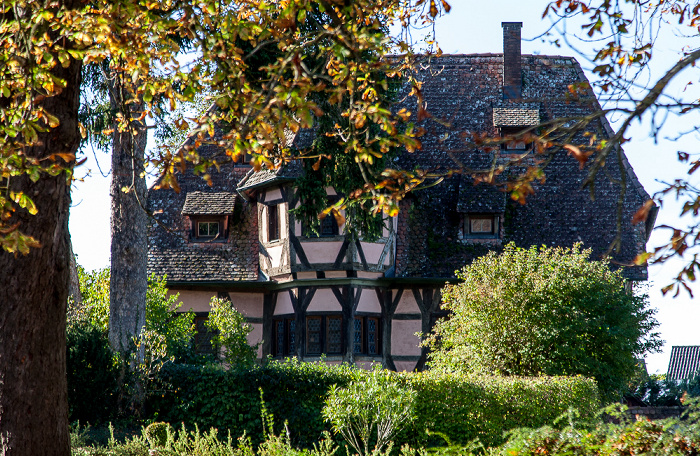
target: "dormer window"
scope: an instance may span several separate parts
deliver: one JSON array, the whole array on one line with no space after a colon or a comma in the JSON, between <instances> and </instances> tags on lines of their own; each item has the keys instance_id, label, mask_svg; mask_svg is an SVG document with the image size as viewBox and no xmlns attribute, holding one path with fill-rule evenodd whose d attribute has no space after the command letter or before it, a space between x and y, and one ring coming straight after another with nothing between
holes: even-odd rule
<instances>
[{"instance_id":1,"label":"dormer window","mask_svg":"<svg viewBox=\"0 0 700 456\"><path fill-rule=\"evenodd\" d=\"M495 237L498 233L499 216L492 214L470 214L466 217L464 217L465 226L463 226L463 232L466 237Z\"/></svg>"},{"instance_id":2,"label":"dormer window","mask_svg":"<svg viewBox=\"0 0 700 456\"><path fill-rule=\"evenodd\" d=\"M182 214L189 217L190 223L190 240L194 242L207 242L211 241L220 242L226 240L228 233L228 227L235 209L237 197L235 194L227 192L207 193L209 192L191 192L186 195L185 202L182 210Z\"/></svg>"},{"instance_id":3,"label":"dormer window","mask_svg":"<svg viewBox=\"0 0 700 456\"><path fill-rule=\"evenodd\" d=\"M220 227L220 223L217 221L198 221L196 224L196 236L200 238L214 238L219 235Z\"/></svg>"}]
</instances>

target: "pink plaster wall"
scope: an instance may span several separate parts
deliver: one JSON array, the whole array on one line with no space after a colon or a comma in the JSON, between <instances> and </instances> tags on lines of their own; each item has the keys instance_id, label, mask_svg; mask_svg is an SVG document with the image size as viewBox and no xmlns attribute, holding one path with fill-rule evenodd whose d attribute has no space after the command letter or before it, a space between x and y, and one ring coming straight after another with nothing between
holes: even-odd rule
<instances>
[{"instance_id":1,"label":"pink plaster wall","mask_svg":"<svg viewBox=\"0 0 700 456\"><path fill-rule=\"evenodd\" d=\"M265 194L265 201L271 201L283 198L281 192L279 188L271 188L273 189L268 189Z\"/></svg>"},{"instance_id":2,"label":"pink plaster wall","mask_svg":"<svg viewBox=\"0 0 700 456\"><path fill-rule=\"evenodd\" d=\"M357 271L358 278L376 279L382 277L383 277L383 273L375 272L374 272Z\"/></svg>"},{"instance_id":3,"label":"pink plaster wall","mask_svg":"<svg viewBox=\"0 0 700 456\"><path fill-rule=\"evenodd\" d=\"M183 312L191 310L195 312L209 312L211 298L216 296L216 294L208 291L174 290L169 290L169 295L179 293L179 300L183 303L179 310Z\"/></svg>"},{"instance_id":4,"label":"pink plaster wall","mask_svg":"<svg viewBox=\"0 0 700 456\"><path fill-rule=\"evenodd\" d=\"M331 289L325 288L321 288L316 291L312 300L307 309L307 311L341 311L342 307L333 293Z\"/></svg>"},{"instance_id":5,"label":"pink plaster wall","mask_svg":"<svg viewBox=\"0 0 700 456\"><path fill-rule=\"evenodd\" d=\"M420 310L410 289L405 289L403 292L398 305L394 313L419 313ZM392 290L394 294L395 297L396 290Z\"/></svg>"},{"instance_id":6,"label":"pink plaster wall","mask_svg":"<svg viewBox=\"0 0 700 456\"><path fill-rule=\"evenodd\" d=\"M314 271L301 271L297 273L297 279L301 280L304 279L316 279L318 274Z\"/></svg>"},{"instance_id":7,"label":"pink plaster wall","mask_svg":"<svg viewBox=\"0 0 700 456\"><path fill-rule=\"evenodd\" d=\"M357 311L360 312L366 312L381 313L381 307L376 293L374 289L370 289L364 288L361 293L360 300L358 304Z\"/></svg>"},{"instance_id":8,"label":"pink plaster wall","mask_svg":"<svg viewBox=\"0 0 700 456\"><path fill-rule=\"evenodd\" d=\"M402 371L412 372L414 370L417 363L414 361L394 361L397 371L401 372Z\"/></svg>"},{"instance_id":9,"label":"pink plaster wall","mask_svg":"<svg viewBox=\"0 0 700 456\"><path fill-rule=\"evenodd\" d=\"M229 294L235 308L245 316L253 318L262 318L263 314L263 293L238 293L230 292Z\"/></svg>"},{"instance_id":10,"label":"pink plaster wall","mask_svg":"<svg viewBox=\"0 0 700 456\"><path fill-rule=\"evenodd\" d=\"M316 242L301 242L304 251L309 262L310 263L333 263L337 256L342 245L342 242L338 241L320 241Z\"/></svg>"},{"instance_id":11,"label":"pink plaster wall","mask_svg":"<svg viewBox=\"0 0 700 456\"><path fill-rule=\"evenodd\" d=\"M288 290L283 290L278 293L277 297L277 301L275 309L274 315L283 315L290 314L294 313L292 302Z\"/></svg>"},{"instance_id":12,"label":"pink plaster wall","mask_svg":"<svg viewBox=\"0 0 700 456\"><path fill-rule=\"evenodd\" d=\"M391 341L392 355L409 356L417 356L421 354L421 350L419 346L421 340L414 334L421 331L421 320L392 320Z\"/></svg>"},{"instance_id":13,"label":"pink plaster wall","mask_svg":"<svg viewBox=\"0 0 700 456\"><path fill-rule=\"evenodd\" d=\"M262 324L255 324L251 324L253 330L248 334L247 338L249 345L253 345L258 343L262 341L262 337L263 333ZM257 356L258 358L262 358L262 344L258 347Z\"/></svg>"},{"instance_id":14,"label":"pink plaster wall","mask_svg":"<svg viewBox=\"0 0 700 456\"><path fill-rule=\"evenodd\" d=\"M361 242L362 249L364 253L366 259L369 264L377 264L379 261L382 252L384 248L384 243L375 243Z\"/></svg>"}]
</instances>

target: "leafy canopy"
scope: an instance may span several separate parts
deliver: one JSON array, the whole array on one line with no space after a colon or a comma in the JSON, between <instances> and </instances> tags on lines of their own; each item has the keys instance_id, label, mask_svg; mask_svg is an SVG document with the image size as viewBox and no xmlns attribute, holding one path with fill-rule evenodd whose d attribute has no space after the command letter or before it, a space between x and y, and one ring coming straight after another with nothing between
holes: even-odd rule
<instances>
[{"instance_id":1,"label":"leafy canopy","mask_svg":"<svg viewBox=\"0 0 700 456\"><path fill-rule=\"evenodd\" d=\"M635 295L628 291L619 271L611 271L607 261L590 261L590 250L581 250L580 244L570 248L532 247L526 250L509 243L501 254L492 252L456 273L463 283L447 286L443 292L443 308L451 312L449 318L438 321L424 343L430 348L429 365L431 369L466 373L528 376L547 375L585 375L596 379L604 399L611 399L624 390L636 371L637 358L660 347L661 342L654 330L658 324L654 318L654 311L648 308L647 297Z\"/></svg>"}]
</instances>

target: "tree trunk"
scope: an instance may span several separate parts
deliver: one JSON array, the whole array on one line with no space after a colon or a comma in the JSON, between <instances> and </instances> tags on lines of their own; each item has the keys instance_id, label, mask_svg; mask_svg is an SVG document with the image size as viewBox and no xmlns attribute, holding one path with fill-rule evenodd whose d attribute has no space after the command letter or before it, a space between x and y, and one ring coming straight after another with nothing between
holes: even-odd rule
<instances>
[{"instance_id":1,"label":"tree trunk","mask_svg":"<svg viewBox=\"0 0 700 456\"><path fill-rule=\"evenodd\" d=\"M72 242L69 236L68 248L69 246L69 297L73 297L73 304L76 309L80 308L82 303L82 299L80 291L80 285L77 264L74 253L72 247Z\"/></svg>"},{"instance_id":2,"label":"tree trunk","mask_svg":"<svg viewBox=\"0 0 700 456\"><path fill-rule=\"evenodd\" d=\"M121 353L128 353L132 347L132 338L137 337L145 325L145 308L147 284L147 216L144 209L146 200L146 185L144 173L144 157L147 139L147 134L142 122L132 121L130 130L120 131L119 126L115 124L115 131L113 135L111 196L111 265L109 339L113 348ZM125 101L133 98L120 79L121 74L113 74L109 82L110 92L110 100L114 112L122 112L125 118L137 118L143 107L136 103L125 105ZM140 352L139 360L144 358Z\"/></svg>"},{"instance_id":3,"label":"tree trunk","mask_svg":"<svg viewBox=\"0 0 700 456\"><path fill-rule=\"evenodd\" d=\"M9 221L9 225L20 222L20 231L40 241L41 247L31 249L27 255L14 255L0 249L0 455L70 455L66 373L66 305L68 294L69 273L68 220L70 197L69 180L64 172L54 177L44 172L35 183L25 175L10 177L9 190L26 192L36 205L39 213L32 215L20 208ZM77 121L81 63L71 60L67 68L57 65L53 71L54 75L66 81L66 86L59 95L42 100L41 105L60 120L60 125L46 133L40 133L38 145L24 150L26 156L44 159L55 153L72 154L76 152L80 138Z\"/></svg>"}]
</instances>

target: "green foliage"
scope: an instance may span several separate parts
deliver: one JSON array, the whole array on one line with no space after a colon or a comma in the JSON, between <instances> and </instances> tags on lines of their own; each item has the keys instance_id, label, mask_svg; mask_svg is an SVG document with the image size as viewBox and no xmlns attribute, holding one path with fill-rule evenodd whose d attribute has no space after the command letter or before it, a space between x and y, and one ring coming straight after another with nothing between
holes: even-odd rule
<instances>
[{"instance_id":1,"label":"green foliage","mask_svg":"<svg viewBox=\"0 0 700 456\"><path fill-rule=\"evenodd\" d=\"M88 456L146 456L151 455L188 456L192 455L203 456L335 456L337 447L328 434L324 434L323 438L310 449L298 449L293 447L287 435L280 436L273 434L268 435L256 449L249 438L242 436L235 440L229 435L222 440L217 430L213 428L206 432L201 432L197 426L189 432L184 426L176 433L167 423L152 423L139 434L120 442L112 437L105 446L87 446L85 439L78 433L71 434L71 451L73 455ZM152 454L149 450L157 450Z\"/></svg>"},{"instance_id":2,"label":"green foliage","mask_svg":"<svg viewBox=\"0 0 700 456\"><path fill-rule=\"evenodd\" d=\"M375 369L360 381L353 381L346 387L342 388L332 385L322 412L324 418L332 424L333 431L341 435L360 456L381 453L385 446L389 444L396 432L414 420L413 407L417 393L393 381L391 372ZM376 429L375 448L370 452L370 442Z\"/></svg>"},{"instance_id":3,"label":"green foliage","mask_svg":"<svg viewBox=\"0 0 700 456\"><path fill-rule=\"evenodd\" d=\"M217 298L212 298L210 305L211 309L206 324L215 334L212 341L217 351L221 353L224 362L231 366L240 364L245 366L252 365L257 357L257 351L259 344L252 346L248 343L247 336L252 330L252 326L246 322L245 317L239 312L235 308L229 300Z\"/></svg>"},{"instance_id":4,"label":"green foliage","mask_svg":"<svg viewBox=\"0 0 700 456\"><path fill-rule=\"evenodd\" d=\"M192 344L195 330L194 325L195 314L191 311L183 312L178 312L182 305L178 300L179 294L169 295L166 286L166 276L158 278L153 273L149 278L146 300L146 330L163 336L167 347L167 356L177 360L191 362L195 360ZM78 270L82 303L79 307L74 305L69 310L69 323L76 321L86 322L107 332L109 322L110 269L108 268L87 272L79 265Z\"/></svg>"},{"instance_id":5,"label":"green foliage","mask_svg":"<svg viewBox=\"0 0 700 456\"><path fill-rule=\"evenodd\" d=\"M632 421L622 411L606 410L621 420L620 425L599 420L592 424L571 422L562 429L558 430L548 426L537 429L523 429L513 433L510 439L497 453L506 456L549 455L579 455L583 456L614 455L696 455L700 453L700 410L696 401L688 410L685 419L671 419L651 421L644 420Z\"/></svg>"},{"instance_id":6,"label":"green foliage","mask_svg":"<svg viewBox=\"0 0 700 456\"><path fill-rule=\"evenodd\" d=\"M182 307L182 303L178 302L179 294L169 295L166 286L166 276L159 278L152 274L149 278L149 284L146 297L146 330L152 331L163 336L167 347L167 355L178 360L185 360L190 361L193 356L193 340L195 331L194 322L195 315L192 311L182 312L177 311Z\"/></svg>"},{"instance_id":7,"label":"green foliage","mask_svg":"<svg viewBox=\"0 0 700 456\"><path fill-rule=\"evenodd\" d=\"M689 380L677 381L666 379L666 374L663 375L654 375L648 376L633 385L630 389L630 394L651 406L679 406L683 405L683 400L687 398L695 398L700 397L700 374Z\"/></svg>"},{"instance_id":8,"label":"green foliage","mask_svg":"<svg viewBox=\"0 0 700 456\"><path fill-rule=\"evenodd\" d=\"M239 436L245 432L256 443L264 440L258 388L264 389L266 409L280 422L287 422L292 442L303 447L310 447L324 430L330 430L321 414L333 385L342 388L354 382L360 387L373 373L347 366L333 366L320 363L303 363L291 360L246 368L235 366L228 370L213 366L167 365L161 373L162 381L172 386L168 391L150 398L148 406L158 420L174 423L184 422L191 430L196 423L203 428L213 427ZM596 384L591 380L582 377L560 378L505 378L495 377L471 378L460 375L432 373L384 373L387 382L415 392L415 422L402 428L394 439L397 444L425 445L434 441L425 431L441 432L457 444L466 445L477 437L485 444L499 444L503 442L503 432L521 426L538 427L550 422L570 408L577 408L584 417L592 417L599 406Z\"/></svg>"},{"instance_id":9,"label":"green foliage","mask_svg":"<svg viewBox=\"0 0 700 456\"><path fill-rule=\"evenodd\" d=\"M168 441L168 437L170 433L170 426L168 423L160 422L153 422L145 428L143 433L152 448L164 447Z\"/></svg>"},{"instance_id":10,"label":"green foliage","mask_svg":"<svg viewBox=\"0 0 700 456\"><path fill-rule=\"evenodd\" d=\"M67 332L67 374L69 413L70 420L94 423L106 420L112 417L117 407L118 375L118 361L109 344L106 333L103 329L85 322L68 325Z\"/></svg>"},{"instance_id":11,"label":"green foliage","mask_svg":"<svg viewBox=\"0 0 700 456\"><path fill-rule=\"evenodd\" d=\"M628 292L619 271L611 271L607 262L589 261L590 252L577 245L570 249L537 247L522 250L509 243L501 254L489 253L457 273L463 283L445 288L443 293L444 309L451 312L450 318L439 321L425 343L431 350L429 365L433 370L479 374L536 376L541 375L582 375L595 377L605 401L618 399L636 372L636 360L645 353L659 348L661 342L654 330L658 324L653 317L655 311L648 309L647 296L636 296Z\"/></svg>"}]
</instances>

